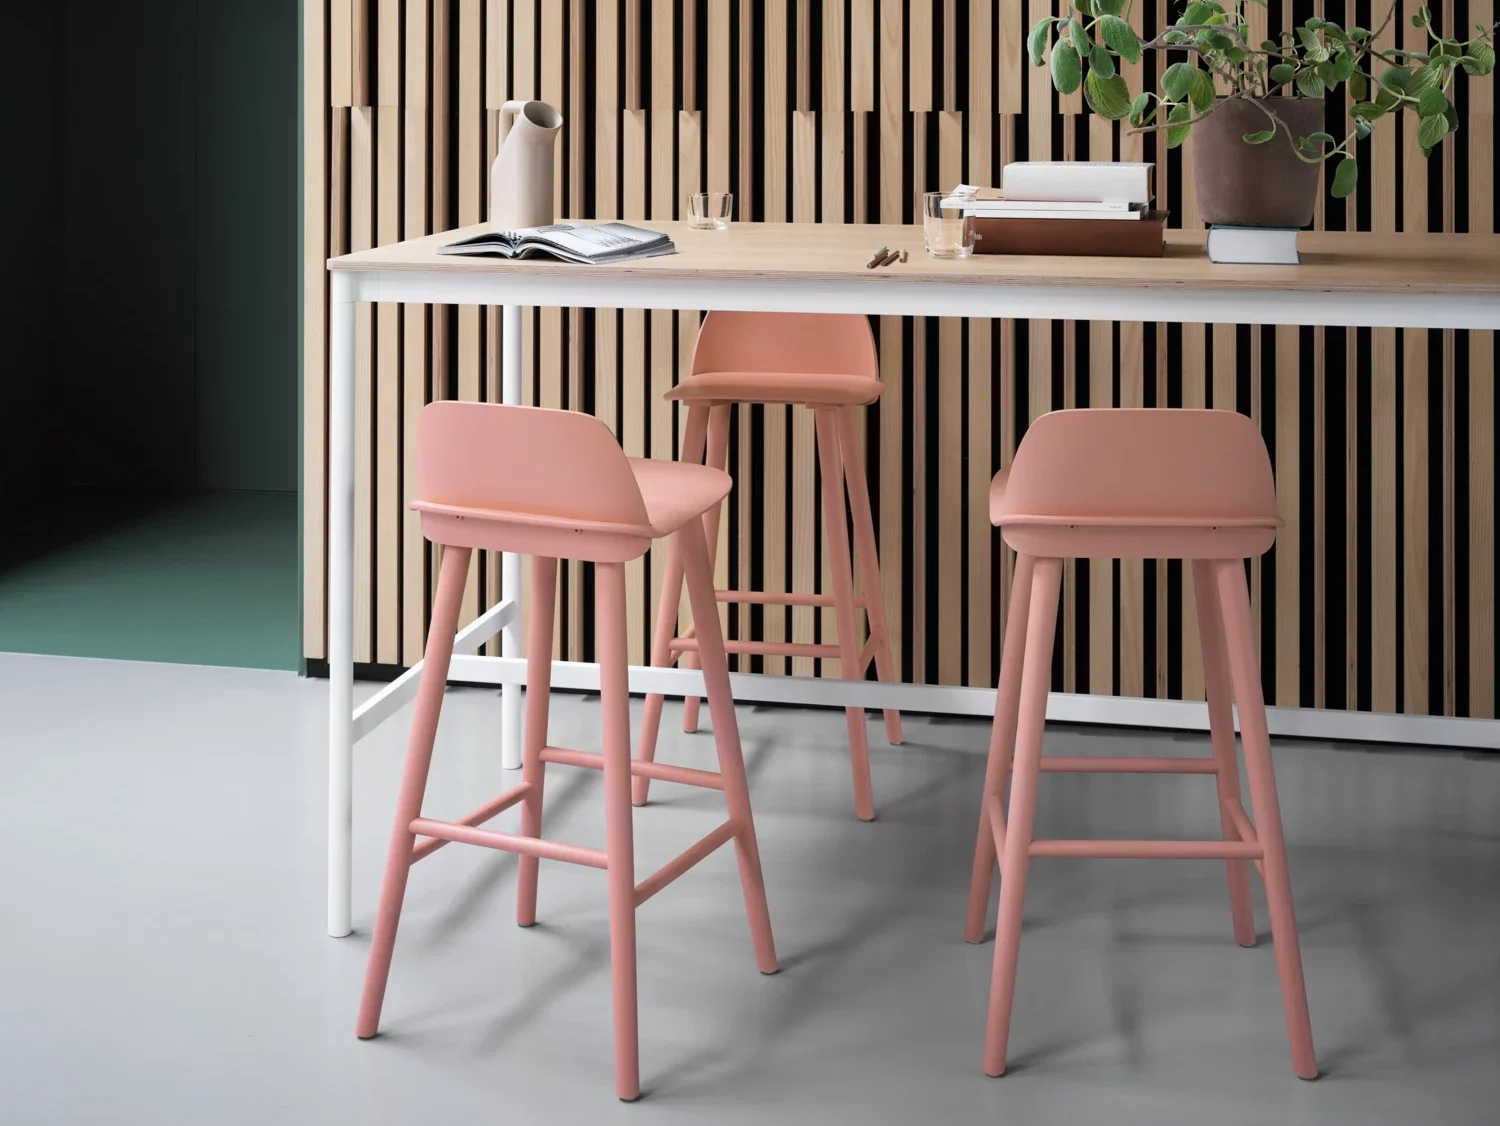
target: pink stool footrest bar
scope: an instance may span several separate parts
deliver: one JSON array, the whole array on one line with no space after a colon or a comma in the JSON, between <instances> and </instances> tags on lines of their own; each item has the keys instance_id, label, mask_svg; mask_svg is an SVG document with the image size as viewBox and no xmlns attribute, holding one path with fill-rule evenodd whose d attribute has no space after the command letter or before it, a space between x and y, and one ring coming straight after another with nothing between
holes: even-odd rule
<instances>
[{"instance_id":1,"label":"pink stool footrest bar","mask_svg":"<svg viewBox=\"0 0 1500 1126\"><path fill-rule=\"evenodd\" d=\"M453 824L470 827L478 827L523 800L531 790L531 785L524 782L502 794L494 800L466 815ZM446 845L450 840L443 838L432 837L421 841L414 849L411 860L415 863Z\"/></svg>"},{"instance_id":2,"label":"pink stool footrest bar","mask_svg":"<svg viewBox=\"0 0 1500 1126\"><path fill-rule=\"evenodd\" d=\"M631 761L631 774L687 785L716 790L724 790L724 780L720 773L666 764ZM604 770L604 757L601 753L553 747L546 747L541 753L542 761L596 770Z\"/></svg>"},{"instance_id":3,"label":"pink stool footrest bar","mask_svg":"<svg viewBox=\"0 0 1500 1126\"><path fill-rule=\"evenodd\" d=\"M635 891L635 903L639 906L733 838L741 831L742 826L733 819L729 819L636 886Z\"/></svg>"},{"instance_id":4,"label":"pink stool footrest bar","mask_svg":"<svg viewBox=\"0 0 1500 1126\"><path fill-rule=\"evenodd\" d=\"M1035 857L1073 858L1244 859L1258 858L1261 854L1260 846L1253 842L1212 840L1190 841L1059 839L1034 839L1029 845L1029 855Z\"/></svg>"},{"instance_id":5,"label":"pink stool footrest bar","mask_svg":"<svg viewBox=\"0 0 1500 1126\"><path fill-rule=\"evenodd\" d=\"M1040 770L1044 772L1071 773L1124 773L1215 774L1218 766L1213 758L1132 757L1113 758L1082 756L1044 756L1040 760Z\"/></svg>"},{"instance_id":6,"label":"pink stool footrest bar","mask_svg":"<svg viewBox=\"0 0 1500 1126\"><path fill-rule=\"evenodd\" d=\"M573 845L510 833L481 829L419 817L411 822L410 829L412 833L448 841L458 842L547 859L577 864L602 869L608 866L606 851L598 849Z\"/></svg>"}]
</instances>

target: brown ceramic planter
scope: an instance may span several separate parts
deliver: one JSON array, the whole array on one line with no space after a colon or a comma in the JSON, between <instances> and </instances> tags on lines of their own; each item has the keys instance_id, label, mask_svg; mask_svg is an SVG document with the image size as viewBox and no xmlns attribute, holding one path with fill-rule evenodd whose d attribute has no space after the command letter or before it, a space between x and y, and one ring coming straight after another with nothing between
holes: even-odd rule
<instances>
[{"instance_id":1,"label":"brown ceramic planter","mask_svg":"<svg viewBox=\"0 0 1500 1126\"><path fill-rule=\"evenodd\" d=\"M1243 140L1244 134L1262 131L1271 125L1268 116L1253 104L1238 99L1223 102L1206 118L1192 127L1193 172L1199 213L1206 224L1263 227L1302 228L1312 223L1319 184L1319 166L1300 160L1282 129L1266 144L1250 145ZM1269 100L1275 112L1299 138L1323 130L1324 101L1311 99L1277 98Z\"/></svg>"}]
</instances>

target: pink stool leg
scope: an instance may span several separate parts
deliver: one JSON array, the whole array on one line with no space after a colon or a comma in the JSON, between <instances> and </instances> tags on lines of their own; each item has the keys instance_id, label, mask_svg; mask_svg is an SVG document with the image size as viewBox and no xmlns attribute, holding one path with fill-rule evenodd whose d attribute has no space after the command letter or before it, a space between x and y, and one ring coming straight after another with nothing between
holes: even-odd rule
<instances>
[{"instance_id":1,"label":"pink stool leg","mask_svg":"<svg viewBox=\"0 0 1500 1126\"><path fill-rule=\"evenodd\" d=\"M558 564L555 558L533 557L528 638L525 726L523 744L523 782L530 787L524 800L520 830L524 837L541 836L545 765L540 757L546 743L548 728L555 600ZM521 854L518 859L517 900L517 924L528 928L535 923L539 860L537 856Z\"/></svg>"},{"instance_id":2,"label":"pink stool leg","mask_svg":"<svg viewBox=\"0 0 1500 1126\"><path fill-rule=\"evenodd\" d=\"M1198 620L1213 752L1215 760L1223 840L1239 840L1237 829L1225 803L1240 798L1240 786L1231 701L1231 689L1225 653L1221 611L1212 567L1207 561L1197 560L1191 566ZM1226 862L1234 939L1242 947L1254 947L1256 940L1249 880L1249 861L1231 859Z\"/></svg>"},{"instance_id":3,"label":"pink stool leg","mask_svg":"<svg viewBox=\"0 0 1500 1126\"><path fill-rule=\"evenodd\" d=\"M1004 639L989 755L983 790L964 937L968 943L982 943L996 856L994 836L989 819L989 798L994 795L1003 796L1009 777L1015 744L1027 634L1027 626L1035 561L1033 557L1019 554L1011 590L1011 598Z\"/></svg>"},{"instance_id":4,"label":"pink stool leg","mask_svg":"<svg viewBox=\"0 0 1500 1126\"><path fill-rule=\"evenodd\" d=\"M409 824L419 818L437 730L471 549L448 546L443 549L440 573L399 793L356 1031L360 1038L372 1038L377 1032L415 840Z\"/></svg>"},{"instance_id":5,"label":"pink stool leg","mask_svg":"<svg viewBox=\"0 0 1500 1126\"><path fill-rule=\"evenodd\" d=\"M716 468L725 469L728 454L729 406L718 405L710 408L705 465ZM711 567L717 555L721 503L704 514L703 523ZM685 733L695 733L699 726L700 701L698 697L686 697L684 701L682 729ZM686 668L702 668L699 656L691 651L683 654L682 666Z\"/></svg>"},{"instance_id":6,"label":"pink stool leg","mask_svg":"<svg viewBox=\"0 0 1500 1126\"><path fill-rule=\"evenodd\" d=\"M719 621L710 559L701 524L690 522L673 537L680 539L693 618L699 623L698 640L715 741L729 816L739 824L735 839L739 869L757 966L762 973L776 973L778 968L744 764Z\"/></svg>"},{"instance_id":7,"label":"pink stool leg","mask_svg":"<svg viewBox=\"0 0 1500 1126\"><path fill-rule=\"evenodd\" d=\"M867 604L867 617L871 633L878 637L874 653L878 681L892 684L899 680L892 655L890 630L888 626L866 472L858 435L858 408L843 408L838 413L840 446L854 534L854 560L859 570L860 582ZM888 743L900 745L904 739L899 710L887 709L883 711Z\"/></svg>"},{"instance_id":8,"label":"pink stool leg","mask_svg":"<svg viewBox=\"0 0 1500 1126\"><path fill-rule=\"evenodd\" d=\"M1315 1079L1318 1074L1312 1036L1274 774L1248 594L1241 560L1215 562L1214 570L1222 611L1232 680L1239 707L1240 724L1257 833L1263 851L1262 862L1274 949L1279 973L1294 1071L1302 1079Z\"/></svg>"},{"instance_id":9,"label":"pink stool leg","mask_svg":"<svg viewBox=\"0 0 1500 1126\"><path fill-rule=\"evenodd\" d=\"M628 659L626 639L626 602L623 563L596 564L596 622L603 724L603 771L615 1042L617 1096L624 1101L633 1101L640 1096L632 807L630 787L630 738L628 702Z\"/></svg>"},{"instance_id":10,"label":"pink stool leg","mask_svg":"<svg viewBox=\"0 0 1500 1126\"><path fill-rule=\"evenodd\" d=\"M670 645L677 633L683 578L679 549L674 538L669 542L653 636L651 663L653 667L669 667L673 662ZM680 459L684 464L702 463L710 408L696 405L689 409ZM647 694L644 700L641 732L637 758L644 763L654 761L664 697L658 694ZM644 805L648 798L650 780L644 776L633 779L632 800L635 805Z\"/></svg>"},{"instance_id":11,"label":"pink stool leg","mask_svg":"<svg viewBox=\"0 0 1500 1126\"><path fill-rule=\"evenodd\" d=\"M836 613L842 676L853 680L863 677L857 663L860 647L854 598L852 567L845 513L846 509L835 411L819 408L815 412L816 442L819 459L825 531ZM849 737L856 815L862 821L873 821L874 815L867 732L863 708L847 708L846 719Z\"/></svg>"},{"instance_id":12,"label":"pink stool leg","mask_svg":"<svg viewBox=\"0 0 1500 1126\"><path fill-rule=\"evenodd\" d=\"M996 931L996 941L983 1061L984 1073L997 1077L1005 1071L1018 959L1030 847L1033 829L1062 568L1060 559L1038 559L1035 564L1029 610L1014 763Z\"/></svg>"}]
</instances>

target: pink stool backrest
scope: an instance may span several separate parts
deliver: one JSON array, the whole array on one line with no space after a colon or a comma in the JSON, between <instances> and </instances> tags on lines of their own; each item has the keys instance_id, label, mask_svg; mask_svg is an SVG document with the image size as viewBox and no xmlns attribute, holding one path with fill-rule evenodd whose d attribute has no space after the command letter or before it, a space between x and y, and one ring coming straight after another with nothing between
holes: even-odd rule
<instances>
[{"instance_id":1,"label":"pink stool backrest","mask_svg":"<svg viewBox=\"0 0 1500 1126\"><path fill-rule=\"evenodd\" d=\"M1030 426L1017 450L1006 487L1001 524L1038 517L1099 518L1116 524L1140 517L1154 524L1234 524L1277 525L1275 485L1270 460L1261 434L1253 420L1229 410L1149 409L1071 409L1041 416Z\"/></svg>"},{"instance_id":2,"label":"pink stool backrest","mask_svg":"<svg viewBox=\"0 0 1500 1126\"><path fill-rule=\"evenodd\" d=\"M444 400L425 406L419 418L416 443L416 501L412 506L423 514L423 534L437 543L610 562L634 558L648 548L652 533L636 477L615 438L601 420L580 412Z\"/></svg>"},{"instance_id":3,"label":"pink stool backrest","mask_svg":"<svg viewBox=\"0 0 1500 1126\"><path fill-rule=\"evenodd\" d=\"M763 313L714 311L706 314L697 339L691 372L749 372L858 375L879 378L878 356L867 318L854 314Z\"/></svg>"}]
</instances>

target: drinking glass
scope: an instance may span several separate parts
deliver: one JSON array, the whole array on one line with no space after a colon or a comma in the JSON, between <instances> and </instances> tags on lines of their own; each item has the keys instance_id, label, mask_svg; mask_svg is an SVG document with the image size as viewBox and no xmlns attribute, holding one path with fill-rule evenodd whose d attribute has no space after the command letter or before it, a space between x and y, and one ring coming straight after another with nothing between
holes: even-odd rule
<instances>
[{"instance_id":1,"label":"drinking glass","mask_svg":"<svg viewBox=\"0 0 1500 1126\"><path fill-rule=\"evenodd\" d=\"M941 259L961 259L972 255L977 236L972 218L966 217L959 208L946 209L941 206L945 196L939 192L926 192L921 198L924 239L927 255Z\"/></svg>"},{"instance_id":2,"label":"drinking glass","mask_svg":"<svg viewBox=\"0 0 1500 1126\"><path fill-rule=\"evenodd\" d=\"M696 229L711 230L726 230L730 224L733 205L733 194L725 192L706 192L687 195L687 220L689 227Z\"/></svg>"}]
</instances>

